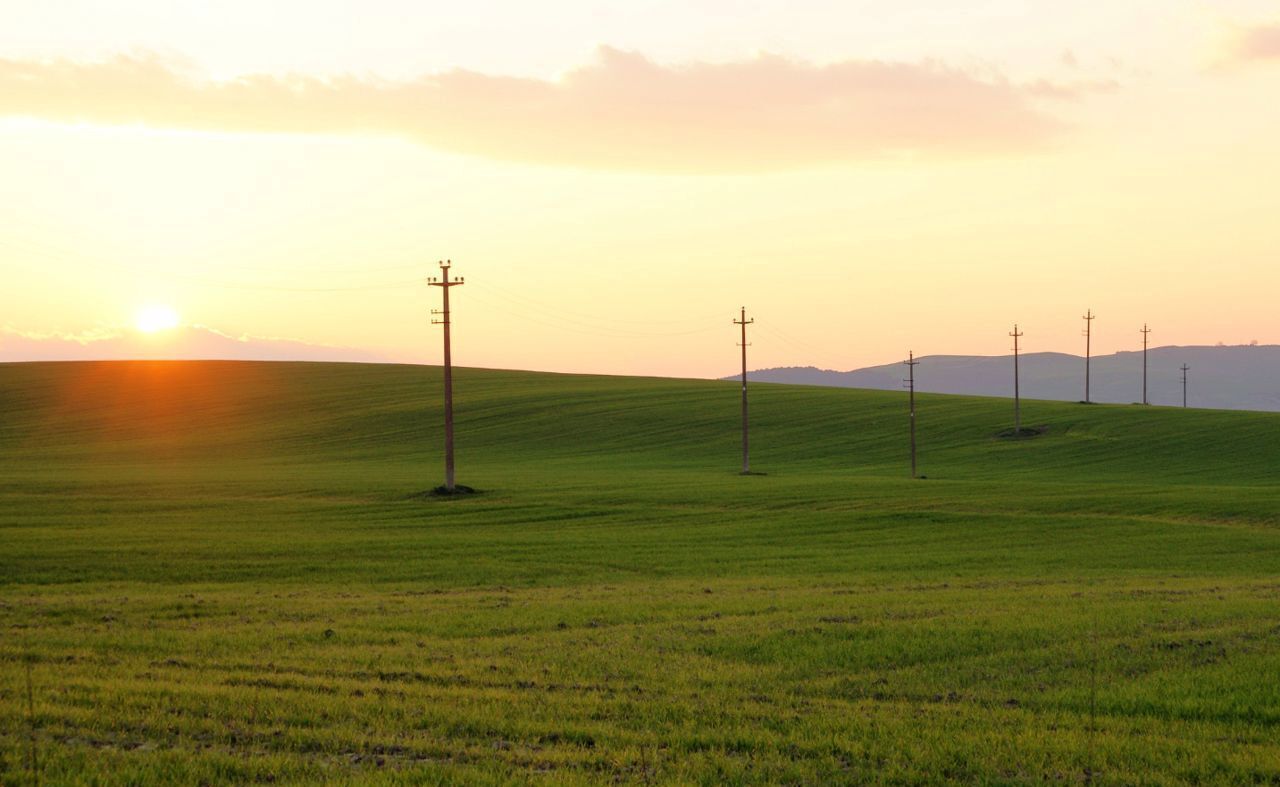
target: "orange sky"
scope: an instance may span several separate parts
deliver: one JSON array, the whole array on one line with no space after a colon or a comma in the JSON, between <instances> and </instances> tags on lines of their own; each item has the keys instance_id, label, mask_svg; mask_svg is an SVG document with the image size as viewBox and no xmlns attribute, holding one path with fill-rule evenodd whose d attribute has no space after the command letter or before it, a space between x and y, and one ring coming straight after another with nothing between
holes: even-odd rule
<instances>
[{"instance_id":1,"label":"orange sky","mask_svg":"<svg viewBox=\"0 0 1280 787\"><path fill-rule=\"evenodd\" d=\"M1025 349L1081 352L1080 314L1095 310L1095 352L1133 348L1145 320L1156 344L1280 342L1273 315L1280 233L1270 192L1280 173L1280 10L1275 1L1045 4L992 0L963 9L946 2L731 2L371 4L332 2L3 3L0 13L0 187L1 353L7 336L63 334L87 339L130 330L140 309L159 305L220 332L356 348L396 360L438 362L440 339L427 314L440 295L420 282L446 256L469 283L455 292L456 360L463 365L717 377L735 369L733 316L743 303L755 318L752 366L811 364L844 369L929 353L1003 354L1014 320L1026 331Z\"/></svg>"}]
</instances>

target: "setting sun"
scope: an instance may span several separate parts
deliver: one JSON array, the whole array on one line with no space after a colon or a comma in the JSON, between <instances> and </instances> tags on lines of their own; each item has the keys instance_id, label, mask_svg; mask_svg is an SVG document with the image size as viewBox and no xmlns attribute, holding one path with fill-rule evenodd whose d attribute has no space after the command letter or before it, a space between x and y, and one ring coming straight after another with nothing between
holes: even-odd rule
<instances>
[{"instance_id":1,"label":"setting sun","mask_svg":"<svg viewBox=\"0 0 1280 787\"><path fill-rule=\"evenodd\" d=\"M177 327L180 319L176 311L167 306L155 305L141 308L135 316L135 326L138 331L145 333L152 333Z\"/></svg>"}]
</instances>

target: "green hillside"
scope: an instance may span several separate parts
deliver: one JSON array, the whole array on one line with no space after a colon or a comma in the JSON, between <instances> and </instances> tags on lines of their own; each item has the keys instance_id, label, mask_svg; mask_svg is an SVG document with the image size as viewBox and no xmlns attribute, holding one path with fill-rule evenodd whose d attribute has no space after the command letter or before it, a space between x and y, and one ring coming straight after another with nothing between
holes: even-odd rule
<instances>
[{"instance_id":1,"label":"green hillside","mask_svg":"<svg viewBox=\"0 0 1280 787\"><path fill-rule=\"evenodd\" d=\"M1280 414L1024 402L1024 423L1045 429L1032 440L998 439L1013 417L1008 400L918 395L921 481L907 478L905 394L759 384L752 389L752 467L768 475L739 477L736 383L462 370L456 373L459 481L484 493L450 500L422 495L442 479L439 369L403 366L207 362L0 365L0 784L30 783L32 735L41 781L223 782L227 781L890 782L1091 780L1106 783L1280 780Z\"/></svg>"}]
</instances>

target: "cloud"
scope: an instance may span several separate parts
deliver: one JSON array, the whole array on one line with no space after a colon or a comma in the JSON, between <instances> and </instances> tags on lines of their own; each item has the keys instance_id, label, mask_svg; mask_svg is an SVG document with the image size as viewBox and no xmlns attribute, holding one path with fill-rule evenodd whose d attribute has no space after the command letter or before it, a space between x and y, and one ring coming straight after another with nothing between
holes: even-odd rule
<instances>
[{"instance_id":1,"label":"cloud","mask_svg":"<svg viewBox=\"0 0 1280 787\"><path fill-rule=\"evenodd\" d=\"M1280 61L1280 23L1272 23L1241 27L1235 30L1229 45L1229 61L1240 63L1264 61Z\"/></svg>"},{"instance_id":2,"label":"cloud","mask_svg":"<svg viewBox=\"0 0 1280 787\"><path fill-rule=\"evenodd\" d=\"M78 334L25 332L9 328L0 328L0 362L29 361L110 360L278 360L377 362L386 360L374 354L356 349L315 345L295 340L246 336L234 337L204 326L187 326L155 334L93 330Z\"/></svg>"},{"instance_id":3,"label":"cloud","mask_svg":"<svg viewBox=\"0 0 1280 787\"><path fill-rule=\"evenodd\" d=\"M676 172L752 172L902 156L945 157L1001 155L1040 149L1064 126L1037 105L1046 94L1078 93L1075 88L1016 84L1001 76L980 75L934 62L912 64L862 60L816 65L771 55L730 63L657 64L639 54L601 46L594 61L548 81L455 70L400 83L370 78L254 75L223 82L204 81L185 66L151 55L124 55L96 62L0 60L0 116L26 116L58 121L242 132L394 134L443 150L504 160L605 169Z\"/></svg>"},{"instance_id":4,"label":"cloud","mask_svg":"<svg viewBox=\"0 0 1280 787\"><path fill-rule=\"evenodd\" d=\"M1120 83L1113 79L1080 80L1069 82L1054 82L1046 79L1042 79L1026 84L1023 89L1029 94L1041 98L1063 100L1077 100L1089 94L1112 93L1120 89Z\"/></svg>"}]
</instances>

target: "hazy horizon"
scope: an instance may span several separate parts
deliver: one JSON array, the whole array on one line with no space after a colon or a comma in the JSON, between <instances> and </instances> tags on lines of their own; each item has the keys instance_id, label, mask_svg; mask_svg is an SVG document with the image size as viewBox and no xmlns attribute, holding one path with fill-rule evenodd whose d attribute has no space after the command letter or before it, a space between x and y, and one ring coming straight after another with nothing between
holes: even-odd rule
<instances>
[{"instance_id":1,"label":"hazy horizon","mask_svg":"<svg viewBox=\"0 0 1280 787\"><path fill-rule=\"evenodd\" d=\"M59 334L26 335L0 328L0 363L79 361L182 360L282 361L425 365L439 365L438 359L414 359L380 355L357 348L313 344L286 337L231 336L204 326L180 326L151 334L135 330L95 333L79 336ZM523 366L489 367L455 360L455 366L550 373L666 377L682 379L735 379L741 371L735 364L736 354L731 354L719 373L709 375L665 373L633 374ZM839 375L898 368L900 358L862 366L822 367L795 358L795 362L766 367L752 362L749 355L748 375L805 370ZM1225 344L1153 345L1147 349L1153 356L1183 349L1189 352L1244 349L1278 349L1280 344L1262 344L1254 342L1234 345ZM1012 353L990 354L917 352L916 360L1000 361L1012 359ZM1058 351L1020 352L1024 361L1056 356L1084 364L1085 355ZM1141 357L1142 349L1092 354L1095 364L1126 356Z\"/></svg>"}]
</instances>

